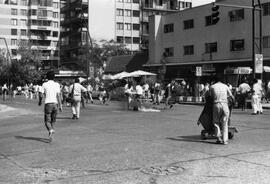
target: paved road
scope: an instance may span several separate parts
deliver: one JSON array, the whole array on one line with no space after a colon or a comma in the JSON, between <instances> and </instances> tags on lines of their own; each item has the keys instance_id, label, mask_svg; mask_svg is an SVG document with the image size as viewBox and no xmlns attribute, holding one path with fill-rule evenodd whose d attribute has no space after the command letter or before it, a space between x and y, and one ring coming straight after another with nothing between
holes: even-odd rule
<instances>
[{"instance_id":1,"label":"paved road","mask_svg":"<svg viewBox=\"0 0 270 184\"><path fill-rule=\"evenodd\" d=\"M270 111L266 110L263 115L251 115L251 110L244 112L237 110L233 111L232 122L240 131L228 145L217 145L213 139L201 141L199 135L202 128L195 125L202 108L201 106L183 105L177 105L172 109L159 112L143 112L124 111L120 103L114 103L107 106L89 104L82 112L82 117L78 121L70 119L70 109L66 107L63 112L58 115L55 138L52 143L48 143L47 134L43 125L42 107L37 106L35 101L27 101L21 99L5 104L12 107L11 111L0 112L0 183L66 183L115 184L152 184L209 183L213 184L220 183L270 183Z\"/></svg>"}]
</instances>

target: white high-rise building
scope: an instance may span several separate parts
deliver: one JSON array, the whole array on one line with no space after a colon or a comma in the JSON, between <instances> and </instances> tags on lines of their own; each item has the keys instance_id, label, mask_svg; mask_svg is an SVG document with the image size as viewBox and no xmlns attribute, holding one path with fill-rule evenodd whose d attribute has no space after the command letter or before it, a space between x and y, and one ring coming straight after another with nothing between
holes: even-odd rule
<instances>
[{"instance_id":1,"label":"white high-rise building","mask_svg":"<svg viewBox=\"0 0 270 184\"><path fill-rule=\"evenodd\" d=\"M12 59L20 59L20 56L16 53L20 43L27 42L31 43L31 49L39 50L42 54L41 58L43 66L43 68L47 69L52 68L57 68L59 64L59 47L58 45L60 29L60 0L0 0L0 49L3 51L7 51L7 47L10 51ZM3 38L5 38L8 45L6 46Z\"/></svg>"}]
</instances>

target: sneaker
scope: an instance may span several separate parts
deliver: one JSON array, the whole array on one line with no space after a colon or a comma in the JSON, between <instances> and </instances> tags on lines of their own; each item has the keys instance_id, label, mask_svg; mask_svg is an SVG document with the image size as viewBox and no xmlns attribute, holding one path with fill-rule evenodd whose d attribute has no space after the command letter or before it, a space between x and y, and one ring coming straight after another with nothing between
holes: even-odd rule
<instances>
[{"instance_id":1,"label":"sneaker","mask_svg":"<svg viewBox=\"0 0 270 184\"><path fill-rule=\"evenodd\" d=\"M74 114L73 113L72 119L76 119L76 115Z\"/></svg>"},{"instance_id":2,"label":"sneaker","mask_svg":"<svg viewBox=\"0 0 270 184\"><path fill-rule=\"evenodd\" d=\"M55 131L52 129L49 131L49 136L48 136L50 140L51 142L52 140L52 135L53 135Z\"/></svg>"},{"instance_id":3,"label":"sneaker","mask_svg":"<svg viewBox=\"0 0 270 184\"><path fill-rule=\"evenodd\" d=\"M76 116L75 119L78 120L80 118Z\"/></svg>"}]
</instances>

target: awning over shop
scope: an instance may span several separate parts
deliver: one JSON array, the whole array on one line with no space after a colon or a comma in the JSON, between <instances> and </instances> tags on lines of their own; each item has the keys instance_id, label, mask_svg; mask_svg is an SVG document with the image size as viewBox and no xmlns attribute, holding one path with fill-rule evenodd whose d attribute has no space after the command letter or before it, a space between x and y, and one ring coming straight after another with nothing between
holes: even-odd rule
<instances>
[{"instance_id":1,"label":"awning over shop","mask_svg":"<svg viewBox=\"0 0 270 184\"><path fill-rule=\"evenodd\" d=\"M263 67L264 71L265 72L270 72L270 66L265 66Z\"/></svg>"},{"instance_id":2,"label":"awning over shop","mask_svg":"<svg viewBox=\"0 0 270 184\"><path fill-rule=\"evenodd\" d=\"M252 69L249 67L239 67L235 68L227 68L224 70L224 74L250 74L252 73Z\"/></svg>"}]
</instances>

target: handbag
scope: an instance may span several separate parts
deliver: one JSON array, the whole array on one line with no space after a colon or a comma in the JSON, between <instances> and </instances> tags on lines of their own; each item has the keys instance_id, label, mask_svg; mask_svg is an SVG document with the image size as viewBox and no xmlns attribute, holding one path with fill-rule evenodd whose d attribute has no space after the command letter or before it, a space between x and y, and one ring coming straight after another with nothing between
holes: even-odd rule
<instances>
[{"instance_id":1,"label":"handbag","mask_svg":"<svg viewBox=\"0 0 270 184\"><path fill-rule=\"evenodd\" d=\"M71 103L71 104L75 102L74 97L73 99L74 93L74 83L73 86L71 94L70 92L66 100L67 103Z\"/></svg>"}]
</instances>

